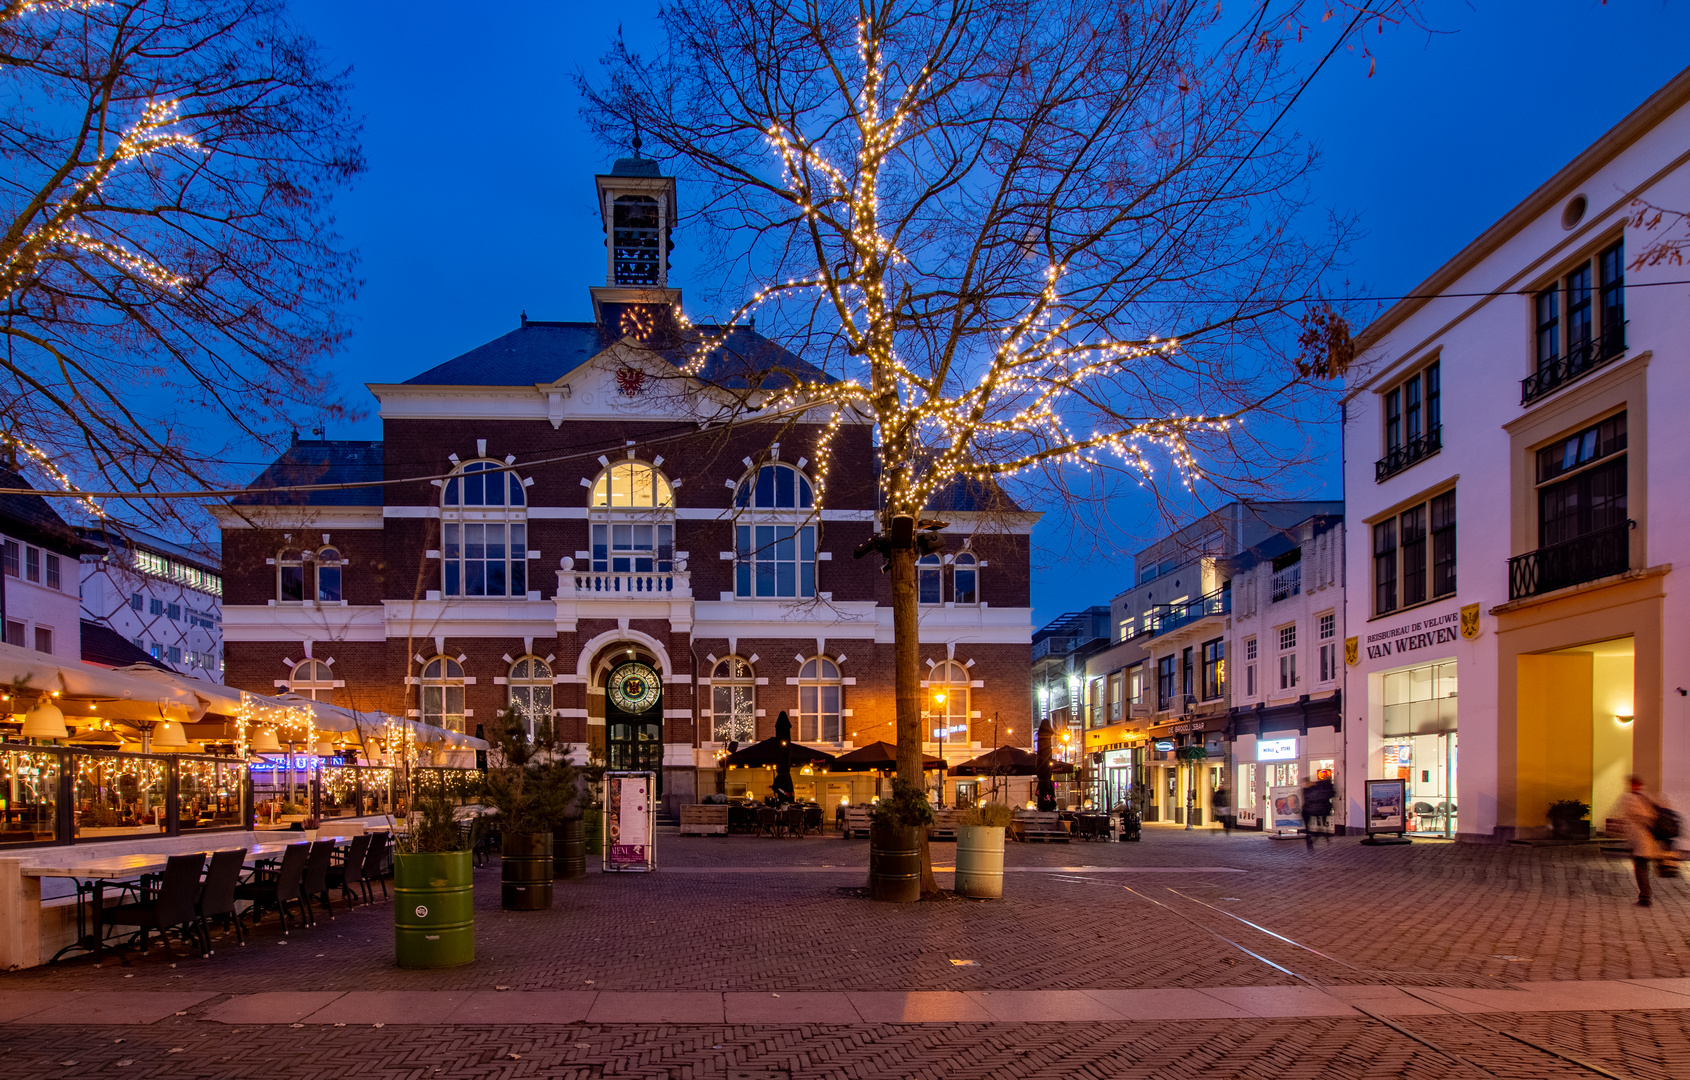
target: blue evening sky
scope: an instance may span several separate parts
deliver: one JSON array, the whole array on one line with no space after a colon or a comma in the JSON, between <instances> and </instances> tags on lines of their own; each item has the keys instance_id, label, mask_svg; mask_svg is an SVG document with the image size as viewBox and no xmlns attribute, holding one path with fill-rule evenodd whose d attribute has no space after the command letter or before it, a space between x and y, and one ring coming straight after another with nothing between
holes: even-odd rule
<instances>
[{"instance_id":1,"label":"blue evening sky","mask_svg":"<svg viewBox=\"0 0 1690 1080\"><path fill-rule=\"evenodd\" d=\"M514 328L522 311L537 319L590 319L587 286L602 282L603 252L591 178L614 156L591 141L579 118L573 71L593 67L620 23L633 41L651 40L656 3L639 0L610 5L513 1L480 5L296 0L296 11L334 64L353 66L353 108L364 117L369 172L337 207L339 229L362 254L363 289L348 309L356 334L334 365L349 399L372 414L327 434L343 439L380 436L365 382L399 381ZM1374 297L1406 292L1682 68L1690 54L1690 3L1638 0L1476 0L1472 3L1428 1L1426 14L1443 33L1394 32L1376 47L1379 67L1371 79L1362 60L1340 54L1326 67L1286 120L1324 152L1315 196L1336 211L1359 214L1365 235L1351 250L1350 278ZM1130 581L1130 557L1071 547L1060 522L1046 519L1035 536L1035 627L1065 611L1107 601ZM1315 435L1333 446L1331 467L1286 479L1288 497L1337 497L1336 423ZM1154 538L1157 521L1123 506L1115 516L1141 525L1117 544L1128 553ZM690 270L684 232L674 255L683 288ZM688 305L694 319L722 314Z\"/></svg>"}]
</instances>

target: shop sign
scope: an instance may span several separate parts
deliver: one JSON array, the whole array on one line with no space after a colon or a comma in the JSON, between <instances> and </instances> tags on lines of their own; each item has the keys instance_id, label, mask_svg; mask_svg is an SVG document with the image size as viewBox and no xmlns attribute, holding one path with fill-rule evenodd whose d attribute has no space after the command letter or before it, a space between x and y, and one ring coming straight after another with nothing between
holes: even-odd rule
<instances>
[{"instance_id":1,"label":"shop sign","mask_svg":"<svg viewBox=\"0 0 1690 1080\"><path fill-rule=\"evenodd\" d=\"M648 871L654 869L654 833L653 794L656 776L650 772L605 773L603 794L604 816L604 870L609 871Z\"/></svg>"},{"instance_id":2,"label":"shop sign","mask_svg":"<svg viewBox=\"0 0 1690 1080\"><path fill-rule=\"evenodd\" d=\"M1161 739L1154 742L1154 749L1159 752L1170 752L1175 749L1175 744L1173 740L1167 739Z\"/></svg>"},{"instance_id":3,"label":"shop sign","mask_svg":"<svg viewBox=\"0 0 1690 1080\"><path fill-rule=\"evenodd\" d=\"M337 767L352 764L345 755L319 756L304 754L294 754L292 758L291 768L296 771L308 771L318 764L327 767ZM286 771L290 769L288 755L258 758L249 762L249 767L253 772Z\"/></svg>"},{"instance_id":4,"label":"shop sign","mask_svg":"<svg viewBox=\"0 0 1690 1080\"><path fill-rule=\"evenodd\" d=\"M1368 660L1377 660L1396 655L1409 653L1430 647L1456 642L1461 635L1458 626L1462 619L1460 612L1450 612L1368 635L1364 643Z\"/></svg>"},{"instance_id":5,"label":"shop sign","mask_svg":"<svg viewBox=\"0 0 1690 1080\"><path fill-rule=\"evenodd\" d=\"M966 724L959 724L950 726L935 728L933 730L933 737L937 740L945 740L948 736L965 733L969 730Z\"/></svg>"},{"instance_id":6,"label":"shop sign","mask_svg":"<svg viewBox=\"0 0 1690 1080\"><path fill-rule=\"evenodd\" d=\"M1257 743L1257 761L1288 761L1297 759L1297 738L1289 738L1270 740L1262 740Z\"/></svg>"},{"instance_id":7,"label":"shop sign","mask_svg":"<svg viewBox=\"0 0 1690 1080\"><path fill-rule=\"evenodd\" d=\"M1365 833L1401 833L1406 831L1406 782L1400 779L1381 779L1365 781L1365 795L1367 814Z\"/></svg>"}]
</instances>

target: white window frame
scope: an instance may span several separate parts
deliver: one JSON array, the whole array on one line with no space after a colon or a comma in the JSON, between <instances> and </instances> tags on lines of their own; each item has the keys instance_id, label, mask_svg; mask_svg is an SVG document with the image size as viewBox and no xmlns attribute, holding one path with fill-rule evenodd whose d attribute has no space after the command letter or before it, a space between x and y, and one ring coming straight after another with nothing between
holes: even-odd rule
<instances>
[{"instance_id":1,"label":"white window frame","mask_svg":"<svg viewBox=\"0 0 1690 1080\"><path fill-rule=\"evenodd\" d=\"M786 462L769 460L752 467L736 486L734 497L734 598L739 599L814 599L819 593L817 557L820 541L817 487L804 471ZM781 475L792 476L792 506L781 506ZM790 576L790 588L783 578L783 572ZM769 476L767 488L762 481Z\"/></svg>"},{"instance_id":2,"label":"white window frame","mask_svg":"<svg viewBox=\"0 0 1690 1080\"><path fill-rule=\"evenodd\" d=\"M507 677L507 702L522 718L524 730L533 737L537 720L552 719L554 703L554 681L552 667L542 658L531 653L516 659L512 664Z\"/></svg>"},{"instance_id":3,"label":"white window frame","mask_svg":"<svg viewBox=\"0 0 1690 1080\"><path fill-rule=\"evenodd\" d=\"M842 743L844 733L844 685L837 664L826 656L814 656L804 661L800 669L798 684L799 742ZM833 737L829 737L830 723Z\"/></svg>"},{"instance_id":4,"label":"white window frame","mask_svg":"<svg viewBox=\"0 0 1690 1080\"><path fill-rule=\"evenodd\" d=\"M734 654L717 660L712 669L711 684L711 732L709 741L719 744L738 741L742 746L756 740L756 683L755 670L749 660Z\"/></svg>"},{"instance_id":5,"label":"white window frame","mask_svg":"<svg viewBox=\"0 0 1690 1080\"><path fill-rule=\"evenodd\" d=\"M478 600L525 599L528 592L527 554L528 550L526 487L504 462L484 458L460 464L441 487L441 597L453 599ZM483 482L487 474L496 474L503 478L500 493L504 501L497 505L489 505L484 498L478 503L468 503L467 486L472 479ZM501 559L471 558L471 530L480 530L482 551L487 545L485 530L495 530L505 553ZM497 593L488 590L485 568L497 562L503 564L503 589ZM484 569L479 591L471 591L472 567L478 565Z\"/></svg>"},{"instance_id":6,"label":"white window frame","mask_svg":"<svg viewBox=\"0 0 1690 1080\"><path fill-rule=\"evenodd\" d=\"M461 733L465 730L465 690L466 682L462 667L456 660L440 655L431 658L424 663L419 681L419 712L423 722Z\"/></svg>"}]
</instances>

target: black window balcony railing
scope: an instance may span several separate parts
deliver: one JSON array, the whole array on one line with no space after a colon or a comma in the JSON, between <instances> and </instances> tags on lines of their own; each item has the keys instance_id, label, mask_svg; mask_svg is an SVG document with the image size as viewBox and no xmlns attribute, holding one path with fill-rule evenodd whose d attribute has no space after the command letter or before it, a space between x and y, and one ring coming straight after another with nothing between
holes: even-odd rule
<instances>
[{"instance_id":1,"label":"black window balcony railing","mask_svg":"<svg viewBox=\"0 0 1690 1080\"><path fill-rule=\"evenodd\" d=\"M1527 598L1627 571L1630 567L1630 532L1636 523L1629 520L1623 524L1599 530L1509 559L1510 601Z\"/></svg>"},{"instance_id":2,"label":"black window balcony railing","mask_svg":"<svg viewBox=\"0 0 1690 1080\"><path fill-rule=\"evenodd\" d=\"M1382 482L1386 479L1441 450L1441 424L1432 427L1426 432L1397 447L1390 449L1385 457L1376 462L1376 482Z\"/></svg>"},{"instance_id":3,"label":"black window balcony railing","mask_svg":"<svg viewBox=\"0 0 1690 1080\"><path fill-rule=\"evenodd\" d=\"M1209 616L1229 614L1231 610L1231 587L1224 588L1181 604L1157 606L1152 615L1150 634L1155 636L1175 630Z\"/></svg>"},{"instance_id":4,"label":"black window balcony railing","mask_svg":"<svg viewBox=\"0 0 1690 1080\"><path fill-rule=\"evenodd\" d=\"M1617 322L1589 340L1573 343L1565 357L1556 357L1541 365L1538 371L1522 380L1521 405L1528 404L1586 376L1626 352L1626 322Z\"/></svg>"}]
</instances>

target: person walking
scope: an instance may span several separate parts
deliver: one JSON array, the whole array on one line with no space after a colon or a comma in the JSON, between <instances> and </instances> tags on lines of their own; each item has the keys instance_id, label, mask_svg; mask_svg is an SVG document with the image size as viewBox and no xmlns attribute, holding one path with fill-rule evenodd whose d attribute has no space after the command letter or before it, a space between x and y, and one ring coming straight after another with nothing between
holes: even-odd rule
<instances>
[{"instance_id":1,"label":"person walking","mask_svg":"<svg viewBox=\"0 0 1690 1080\"><path fill-rule=\"evenodd\" d=\"M1329 821L1336 792L1328 775L1323 773L1304 787L1302 794L1302 813L1306 845L1311 851L1314 846L1316 833L1315 828L1317 822L1324 827ZM1329 830L1325 835L1329 844L1331 838Z\"/></svg>"},{"instance_id":2,"label":"person walking","mask_svg":"<svg viewBox=\"0 0 1690 1080\"><path fill-rule=\"evenodd\" d=\"M1644 793L1644 782L1641 776L1633 775L1628 778L1629 792L1620 798L1614 814L1623 821L1631 853L1639 896L1635 905L1646 908L1652 905L1652 889L1651 870L1656 862L1666 857L1667 853L1658 835L1662 819L1661 807Z\"/></svg>"},{"instance_id":3,"label":"person walking","mask_svg":"<svg viewBox=\"0 0 1690 1080\"><path fill-rule=\"evenodd\" d=\"M1223 784L1214 789L1211 799L1211 803L1214 813L1219 819L1223 827L1224 834L1229 837L1233 827L1234 819L1230 805L1230 793L1227 787Z\"/></svg>"}]
</instances>

